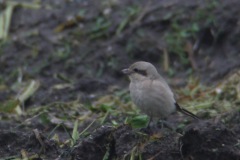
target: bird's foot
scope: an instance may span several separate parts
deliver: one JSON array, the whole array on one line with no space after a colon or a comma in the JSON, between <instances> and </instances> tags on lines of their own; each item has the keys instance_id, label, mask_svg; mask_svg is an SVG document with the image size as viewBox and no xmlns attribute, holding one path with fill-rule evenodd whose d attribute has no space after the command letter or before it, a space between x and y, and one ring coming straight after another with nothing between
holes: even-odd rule
<instances>
[{"instance_id":1,"label":"bird's foot","mask_svg":"<svg viewBox=\"0 0 240 160\"><path fill-rule=\"evenodd\" d=\"M144 133L149 135L153 135L153 131L150 127L149 125L147 128L143 128L139 130Z\"/></svg>"}]
</instances>

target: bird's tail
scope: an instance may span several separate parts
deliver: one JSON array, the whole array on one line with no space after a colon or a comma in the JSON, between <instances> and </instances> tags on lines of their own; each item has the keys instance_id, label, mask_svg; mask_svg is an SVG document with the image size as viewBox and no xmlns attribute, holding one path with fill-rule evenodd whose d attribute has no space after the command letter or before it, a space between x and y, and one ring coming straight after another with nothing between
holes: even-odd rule
<instances>
[{"instance_id":1,"label":"bird's tail","mask_svg":"<svg viewBox=\"0 0 240 160\"><path fill-rule=\"evenodd\" d=\"M198 119L199 121L200 118L192 113L183 108L179 106L177 102L175 104L177 111L178 111L193 118L196 119Z\"/></svg>"}]
</instances>

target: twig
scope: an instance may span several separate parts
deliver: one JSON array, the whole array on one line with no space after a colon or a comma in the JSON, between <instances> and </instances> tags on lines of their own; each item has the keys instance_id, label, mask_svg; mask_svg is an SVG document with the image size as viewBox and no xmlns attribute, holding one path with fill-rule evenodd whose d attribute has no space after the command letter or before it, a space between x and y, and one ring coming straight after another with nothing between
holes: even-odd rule
<instances>
[{"instance_id":1,"label":"twig","mask_svg":"<svg viewBox=\"0 0 240 160\"><path fill-rule=\"evenodd\" d=\"M46 154L46 149L45 145L42 140L39 133L38 129L36 129L32 130L34 131L36 137L40 143L43 149L44 154Z\"/></svg>"},{"instance_id":2,"label":"twig","mask_svg":"<svg viewBox=\"0 0 240 160\"><path fill-rule=\"evenodd\" d=\"M164 152L162 151L159 152L155 155L152 157L146 160L152 160L158 156L161 152Z\"/></svg>"},{"instance_id":3,"label":"twig","mask_svg":"<svg viewBox=\"0 0 240 160\"><path fill-rule=\"evenodd\" d=\"M26 150L25 149L21 149L21 153L23 160L28 160L28 154Z\"/></svg>"},{"instance_id":4,"label":"twig","mask_svg":"<svg viewBox=\"0 0 240 160\"><path fill-rule=\"evenodd\" d=\"M135 25L139 24L142 19L143 19L146 14L147 13L148 13L149 8L151 4L151 0L148 0L148 1L145 7L144 8L142 13L137 17L133 23L133 25Z\"/></svg>"},{"instance_id":5,"label":"twig","mask_svg":"<svg viewBox=\"0 0 240 160\"><path fill-rule=\"evenodd\" d=\"M193 69L196 71L199 71L199 67L198 69L194 56L194 49L192 43L189 41L188 40L185 46L186 51L187 51L189 56L189 60Z\"/></svg>"},{"instance_id":6,"label":"twig","mask_svg":"<svg viewBox=\"0 0 240 160\"><path fill-rule=\"evenodd\" d=\"M107 117L109 113L110 108L105 115L102 121L101 120L101 124L103 124Z\"/></svg>"},{"instance_id":7,"label":"twig","mask_svg":"<svg viewBox=\"0 0 240 160\"><path fill-rule=\"evenodd\" d=\"M182 145L183 147L182 141L179 141L179 149L182 159L184 160L184 158L182 152Z\"/></svg>"},{"instance_id":8,"label":"twig","mask_svg":"<svg viewBox=\"0 0 240 160\"><path fill-rule=\"evenodd\" d=\"M96 120L95 118L91 123L92 124L88 124L90 125L82 131L79 135L80 136L81 135L89 129Z\"/></svg>"},{"instance_id":9,"label":"twig","mask_svg":"<svg viewBox=\"0 0 240 160\"><path fill-rule=\"evenodd\" d=\"M157 48L161 51L163 51L164 65L164 71L168 71L169 69L169 55L167 51L166 47L164 47L162 48L159 43L157 46Z\"/></svg>"},{"instance_id":10,"label":"twig","mask_svg":"<svg viewBox=\"0 0 240 160\"><path fill-rule=\"evenodd\" d=\"M70 133L66 128L65 124L63 123L61 124L65 131L66 132L68 133L69 137L71 137L72 141L73 139Z\"/></svg>"},{"instance_id":11,"label":"twig","mask_svg":"<svg viewBox=\"0 0 240 160\"><path fill-rule=\"evenodd\" d=\"M164 61L164 70L167 71L169 70L169 55L166 48L163 49Z\"/></svg>"}]
</instances>

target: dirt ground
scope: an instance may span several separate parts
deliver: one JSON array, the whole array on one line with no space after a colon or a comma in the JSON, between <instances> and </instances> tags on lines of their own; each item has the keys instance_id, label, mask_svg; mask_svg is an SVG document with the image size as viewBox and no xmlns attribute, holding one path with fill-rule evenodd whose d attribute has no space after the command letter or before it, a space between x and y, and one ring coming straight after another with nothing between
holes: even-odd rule
<instances>
[{"instance_id":1,"label":"dirt ground","mask_svg":"<svg viewBox=\"0 0 240 160\"><path fill-rule=\"evenodd\" d=\"M240 66L240 0L210 0L206 1L168 0L151 0L147 1L123 0L67 0L49 1L45 0L35 1L19 0L13 11L8 40L0 42L0 159L41 159L98 160L123 159L156 160L161 159L208 160L236 160L240 159ZM149 130L131 125L128 121L144 114L139 111L130 100L128 89L129 80L120 71L136 61L147 61L153 63L161 74L176 92L177 100L185 106L198 106L186 108L203 119L196 121L176 113L167 118L164 130L154 122ZM20 100L31 83L35 89L28 98ZM75 141L72 134L76 124L79 138ZM8 6L7 1L0 1L0 7L2 11ZM27 7L22 5L24 1L32 4ZM53 129L61 123L65 125Z\"/></svg>"}]
</instances>

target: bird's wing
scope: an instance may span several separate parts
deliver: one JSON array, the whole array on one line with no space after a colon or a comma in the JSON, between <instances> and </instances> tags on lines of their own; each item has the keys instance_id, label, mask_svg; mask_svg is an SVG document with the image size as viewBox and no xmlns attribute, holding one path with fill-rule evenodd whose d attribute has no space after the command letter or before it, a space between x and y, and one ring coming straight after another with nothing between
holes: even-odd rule
<instances>
[{"instance_id":1,"label":"bird's wing","mask_svg":"<svg viewBox=\"0 0 240 160\"><path fill-rule=\"evenodd\" d=\"M173 97L173 94L171 90L167 84L161 82L163 81L156 80L151 82L151 87L147 87L145 93L147 93L146 97L148 97L148 103L154 107L158 108L159 112L160 112L166 116L170 114L175 111L175 104L174 106L175 101Z\"/></svg>"},{"instance_id":2,"label":"bird's wing","mask_svg":"<svg viewBox=\"0 0 240 160\"><path fill-rule=\"evenodd\" d=\"M174 95L167 83L164 81L165 82L159 81L153 81L152 88L151 86L152 94L149 92L152 98L158 101L155 102L162 103L164 107L165 106L169 106L167 107L170 111L171 110L171 106L175 108L176 106L176 110L195 119L200 119L200 118L192 113L181 107L178 104L174 98Z\"/></svg>"},{"instance_id":3,"label":"bird's wing","mask_svg":"<svg viewBox=\"0 0 240 160\"><path fill-rule=\"evenodd\" d=\"M156 97L157 98L170 103L174 103L175 102L173 93L165 81L162 81L156 80L152 82L151 90Z\"/></svg>"}]
</instances>

